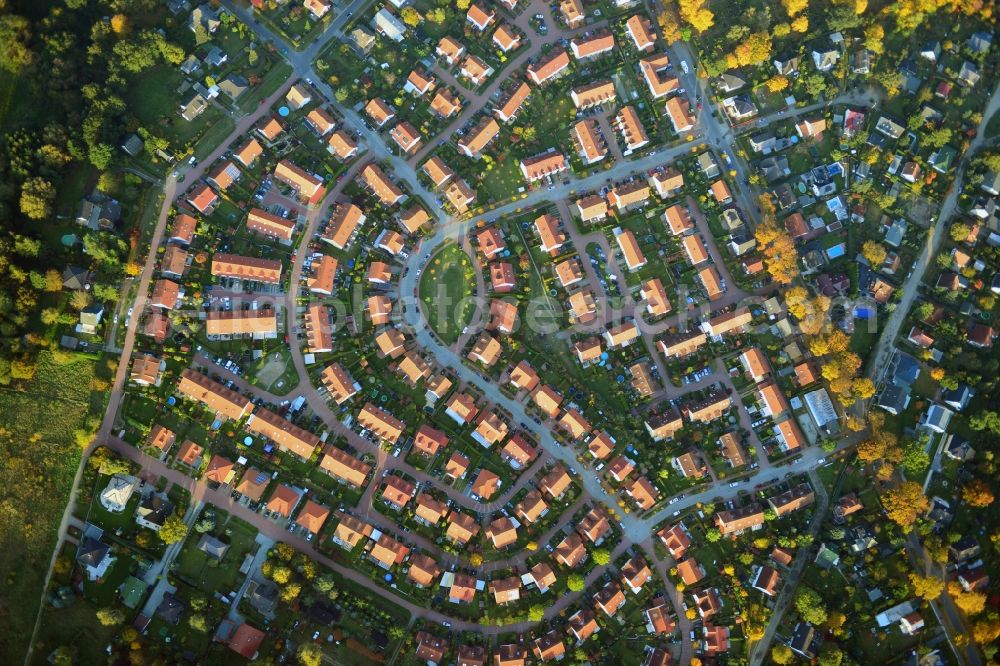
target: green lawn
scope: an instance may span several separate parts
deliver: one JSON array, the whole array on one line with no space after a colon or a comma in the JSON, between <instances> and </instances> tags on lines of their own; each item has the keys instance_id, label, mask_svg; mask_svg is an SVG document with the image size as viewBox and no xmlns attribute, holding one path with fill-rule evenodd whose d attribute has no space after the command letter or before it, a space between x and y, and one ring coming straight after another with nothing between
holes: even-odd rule
<instances>
[{"instance_id":1,"label":"green lawn","mask_svg":"<svg viewBox=\"0 0 1000 666\"><path fill-rule=\"evenodd\" d=\"M150 69L134 82L129 92L127 101L130 113L134 115L141 125L171 141L173 150L182 150L189 144L197 141L205 132L214 133L215 128L223 124L231 126L219 138L231 131L232 121L218 109L211 106L198 117L191 121L183 120L178 111L178 106L181 95L177 91L183 80L183 76L175 67L168 65L160 65Z\"/></svg>"},{"instance_id":2,"label":"green lawn","mask_svg":"<svg viewBox=\"0 0 1000 666\"><path fill-rule=\"evenodd\" d=\"M495 162L482 175L481 185L485 188L490 200L494 202L500 202L518 195L518 190L525 185L524 180L516 159L509 157L505 159L501 159Z\"/></svg>"},{"instance_id":3,"label":"green lawn","mask_svg":"<svg viewBox=\"0 0 1000 666\"><path fill-rule=\"evenodd\" d=\"M861 354L866 354L872 349L877 337L877 333L868 330L867 324L862 321L858 321L851 338L850 347L851 351Z\"/></svg>"},{"instance_id":4,"label":"green lawn","mask_svg":"<svg viewBox=\"0 0 1000 666\"><path fill-rule=\"evenodd\" d=\"M297 385L298 377L290 356L290 352L287 347L280 346L272 352L266 354L259 359L249 376L251 383L277 395L285 395Z\"/></svg>"},{"instance_id":5,"label":"green lawn","mask_svg":"<svg viewBox=\"0 0 1000 666\"><path fill-rule=\"evenodd\" d=\"M216 537L228 544L229 548L221 561L209 557L197 547L202 535L193 532L188 539L176 562L176 572L179 577L193 584L201 591L227 593L238 588L244 577L238 571L246 555L255 551L256 545L254 540L257 532L251 525L235 519L231 520L213 531ZM225 512L217 509L217 518L220 523L226 520Z\"/></svg>"},{"instance_id":6,"label":"green lawn","mask_svg":"<svg viewBox=\"0 0 1000 666\"><path fill-rule=\"evenodd\" d=\"M93 581L85 580L84 585L84 597L96 607L105 607L113 605L118 597L118 589L134 568L135 562L129 550L119 547L112 549L112 555L116 558L99 581Z\"/></svg>"},{"instance_id":7,"label":"green lawn","mask_svg":"<svg viewBox=\"0 0 1000 666\"><path fill-rule=\"evenodd\" d=\"M0 437L4 452L4 461L0 468L0 481L9 489L0 526L0 539L5 545L0 551L0 570L6 571L0 592L0 607L5 609L7 630L0 639L0 651L10 663L21 662L37 613L43 579L49 564L57 529L80 456L74 433L81 428L92 406L95 413L103 409L103 393L90 391L90 382L95 373L96 362L93 358L81 355L62 355L58 364L51 352L41 353L35 378L20 387L1 387L0 392Z\"/></svg>"},{"instance_id":8,"label":"green lawn","mask_svg":"<svg viewBox=\"0 0 1000 666\"><path fill-rule=\"evenodd\" d=\"M124 510L120 512L111 512L104 508L100 501L100 495L107 486L111 478L107 475L99 475L94 487L94 497L89 509L87 520L107 531L114 532L119 529L125 529L133 523L134 514L140 498L139 493L133 493Z\"/></svg>"},{"instance_id":9,"label":"green lawn","mask_svg":"<svg viewBox=\"0 0 1000 666\"><path fill-rule=\"evenodd\" d=\"M247 113L253 112L259 105L261 101L265 99L281 86L291 73L291 67L286 62L282 61L269 70L263 77L259 84L244 94L239 100L237 104L241 110Z\"/></svg>"},{"instance_id":10,"label":"green lawn","mask_svg":"<svg viewBox=\"0 0 1000 666\"><path fill-rule=\"evenodd\" d=\"M420 281L419 294L431 326L444 342L451 343L458 339L462 331L468 324L475 309L475 304L472 299L475 282L475 275L472 261L460 246L449 242L430 261Z\"/></svg>"}]
</instances>

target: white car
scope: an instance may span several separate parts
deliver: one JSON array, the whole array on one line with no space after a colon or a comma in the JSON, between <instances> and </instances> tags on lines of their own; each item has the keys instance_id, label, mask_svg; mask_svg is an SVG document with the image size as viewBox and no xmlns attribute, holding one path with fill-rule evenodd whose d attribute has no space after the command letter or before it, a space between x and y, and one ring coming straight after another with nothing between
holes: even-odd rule
<instances>
[{"instance_id":1,"label":"white car","mask_svg":"<svg viewBox=\"0 0 1000 666\"><path fill-rule=\"evenodd\" d=\"M690 70L689 69L688 63L685 61L681 61L680 65L682 69L685 74L688 74Z\"/></svg>"}]
</instances>

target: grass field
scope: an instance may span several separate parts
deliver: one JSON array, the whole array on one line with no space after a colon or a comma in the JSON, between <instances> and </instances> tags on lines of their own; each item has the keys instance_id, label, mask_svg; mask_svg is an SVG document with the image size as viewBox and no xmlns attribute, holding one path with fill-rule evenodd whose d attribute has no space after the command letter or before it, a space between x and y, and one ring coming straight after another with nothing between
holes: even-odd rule
<instances>
[{"instance_id":1,"label":"grass field","mask_svg":"<svg viewBox=\"0 0 1000 666\"><path fill-rule=\"evenodd\" d=\"M102 658L107 659L104 648L121 628L115 627L104 627L96 619L95 606L80 598L66 608L47 610L45 621L40 628L39 641L46 649L66 645L72 646L80 663L97 663ZM42 663L48 655L36 653L32 663Z\"/></svg>"},{"instance_id":2,"label":"grass field","mask_svg":"<svg viewBox=\"0 0 1000 666\"><path fill-rule=\"evenodd\" d=\"M475 310L475 304L472 298L475 284L475 275L472 261L460 246L449 242L430 261L420 281L419 292L430 325L445 343L451 343L458 339L462 331L468 324Z\"/></svg>"},{"instance_id":3,"label":"grass field","mask_svg":"<svg viewBox=\"0 0 1000 666\"><path fill-rule=\"evenodd\" d=\"M287 347L282 346L262 357L251 371L249 378L251 383L277 395L285 395L293 389L298 383L298 377L290 356L290 352Z\"/></svg>"},{"instance_id":4,"label":"grass field","mask_svg":"<svg viewBox=\"0 0 1000 666\"><path fill-rule=\"evenodd\" d=\"M0 611L5 616L7 629L0 638L0 652L5 663L18 663L22 660L38 609L43 579L48 568L58 525L80 457L80 451L73 434L83 426L89 411L97 412L103 404L103 394L91 391L90 385L98 363L93 359L78 354L59 359L66 363L60 364L51 352L40 355L36 376L19 390L9 387L0 388L0 433L4 454L0 469L0 481L7 490L0 526L0 540L5 545L0 551L0 570L6 572L0 590Z\"/></svg>"},{"instance_id":5,"label":"grass field","mask_svg":"<svg viewBox=\"0 0 1000 666\"><path fill-rule=\"evenodd\" d=\"M503 158L494 163L492 167L483 173L481 181L487 192L490 200L494 202L500 202L519 195L518 189L525 186L524 178L520 171L518 161L508 154Z\"/></svg>"}]
</instances>

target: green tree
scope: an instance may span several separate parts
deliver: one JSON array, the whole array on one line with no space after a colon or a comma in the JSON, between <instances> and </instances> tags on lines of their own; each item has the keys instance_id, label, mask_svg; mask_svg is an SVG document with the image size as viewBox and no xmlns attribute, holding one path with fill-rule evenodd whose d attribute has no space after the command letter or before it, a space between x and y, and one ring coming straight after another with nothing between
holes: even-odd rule
<instances>
[{"instance_id":1,"label":"green tree","mask_svg":"<svg viewBox=\"0 0 1000 666\"><path fill-rule=\"evenodd\" d=\"M128 461L115 455L109 455L100 462L99 470L100 474L104 475L127 474L132 472Z\"/></svg>"},{"instance_id":2,"label":"green tree","mask_svg":"<svg viewBox=\"0 0 1000 666\"><path fill-rule=\"evenodd\" d=\"M922 144L933 148L940 148L950 141L952 134L952 130L948 127L940 127L924 134L922 140Z\"/></svg>"},{"instance_id":3,"label":"green tree","mask_svg":"<svg viewBox=\"0 0 1000 666\"><path fill-rule=\"evenodd\" d=\"M537 604L531 606L528 613L529 620L533 622L538 622L542 620L544 616L544 606Z\"/></svg>"},{"instance_id":4,"label":"green tree","mask_svg":"<svg viewBox=\"0 0 1000 666\"><path fill-rule=\"evenodd\" d=\"M583 576L579 574L571 574L567 580L567 588L573 592L580 592L585 586L585 580Z\"/></svg>"},{"instance_id":5,"label":"green tree","mask_svg":"<svg viewBox=\"0 0 1000 666\"><path fill-rule=\"evenodd\" d=\"M204 517L197 521L194 527L195 531L203 534L211 531L216 525L214 516L207 516L209 517Z\"/></svg>"},{"instance_id":6,"label":"green tree","mask_svg":"<svg viewBox=\"0 0 1000 666\"><path fill-rule=\"evenodd\" d=\"M827 609L822 599L818 593L811 588L802 586L799 590L795 598L794 604L797 611L803 619L811 624L816 625L822 624L827 619Z\"/></svg>"},{"instance_id":7,"label":"green tree","mask_svg":"<svg viewBox=\"0 0 1000 666\"><path fill-rule=\"evenodd\" d=\"M0 15L0 68L15 74L34 61L34 54L28 46L31 36L30 24L28 20L21 16L9 13ZM0 1L0 8L5 4Z\"/></svg>"},{"instance_id":8,"label":"green tree","mask_svg":"<svg viewBox=\"0 0 1000 666\"><path fill-rule=\"evenodd\" d=\"M843 659L843 652L833 643L827 640L823 645L818 656L818 666L840 666Z\"/></svg>"},{"instance_id":9,"label":"green tree","mask_svg":"<svg viewBox=\"0 0 1000 666\"><path fill-rule=\"evenodd\" d=\"M111 145L104 143L97 143L90 146L88 153L88 158L92 165L99 170L106 170L110 164L112 158L113 152Z\"/></svg>"},{"instance_id":10,"label":"green tree","mask_svg":"<svg viewBox=\"0 0 1000 666\"><path fill-rule=\"evenodd\" d=\"M706 530L706 540L712 543L718 542L721 538L721 533L718 529L713 527Z\"/></svg>"},{"instance_id":11,"label":"green tree","mask_svg":"<svg viewBox=\"0 0 1000 666\"><path fill-rule=\"evenodd\" d=\"M932 316L934 309L934 305L928 301L924 301L916 308L915 313L916 317L921 321L926 321Z\"/></svg>"},{"instance_id":12,"label":"green tree","mask_svg":"<svg viewBox=\"0 0 1000 666\"><path fill-rule=\"evenodd\" d=\"M318 577L313 580L313 585L316 590L328 598L332 600L337 598L338 594L335 581L332 575L328 574Z\"/></svg>"},{"instance_id":13,"label":"green tree","mask_svg":"<svg viewBox=\"0 0 1000 666\"><path fill-rule=\"evenodd\" d=\"M909 440L903 444L903 458L899 466L910 476L918 476L924 473L930 465L930 457L926 450L923 442L916 440Z\"/></svg>"},{"instance_id":14,"label":"green tree","mask_svg":"<svg viewBox=\"0 0 1000 666\"><path fill-rule=\"evenodd\" d=\"M610 553L605 549L598 549L593 552L592 556L595 563L600 566L604 566L608 564L610 560Z\"/></svg>"},{"instance_id":15,"label":"green tree","mask_svg":"<svg viewBox=\"0 0 1000 666\"><path fill-rule=\"evenodd\" d=\"M175 513L167 517L158 533L160 539L166 544L172 544L181 541L187 536L188 528L182 517Z\"/></svg>"},{"instance_id":16,"label":"green tree","mask_svg":"<svg viewBox=\"0 0 1000 666\"><path fill-rule=\"evenodd\" d=\"M984 410L975 415L971 416L969 420L969 425L973 430L980 431L987 431L996 435L1000 435L1000 416L997 412Z\"/></svg>"}]
</instances>

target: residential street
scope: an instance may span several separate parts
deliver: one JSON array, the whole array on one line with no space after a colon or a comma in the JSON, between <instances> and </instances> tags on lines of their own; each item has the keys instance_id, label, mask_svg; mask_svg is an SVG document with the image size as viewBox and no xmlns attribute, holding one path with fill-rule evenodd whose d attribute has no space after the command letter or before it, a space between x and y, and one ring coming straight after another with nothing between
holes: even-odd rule
<instances>
[{"instance_id":1,"label":"residential street","mask_svg":"<svg viewBox=\"0 0 1000 666\"><path fill-rule=\"evenodd\" d=\"M623 286L626 277L602 231L581 232L571 220L570 204L577 194L617 182L708 148L722 165L727 154L736 173L734 195L743 212L759 223L756 191L748 184L749 166L737 155L736 135L837 104L880 104L880 92L870 89L851 91L826 102L770 115L735 130L713 114L705 81L697 78L697 63L685 42L672 47L674 58L691 64L689 74L679 74L691 105L706 100L690 142L682 141L636 159L626 159L612 150L613 167L582 177L565 175L548 187L537 187L480 215L464 218L447 214L418 176L419 167L436 145L490 103L494 91L543 46L580 32L556 28L545 38L537 36L529 24L530 9L514 21L529 37L532 47L504 64L504 72L477 94L455 81L468 103L443 132L408 159L400 156L352 109L337 102L333 90L314 69L315 58L342 32L350 17L372 1L356 0L342 10L322 35L301 51L294 51L256 19L251 11L224 0L222 4L250 25L263 41L273 43L294 68L288 79L252 113L236 119L234 131L201 163L181 166L164 182L163 201L137 286L105 417L78 469L46 580L46 589L72 517L86 459L102 443L156 475L191 491L192 505L184 520L191 526L206 503L216 505L257 528L264 542L286 541L322 564L421 618L490 636L530 630L537 623L481 624L455 620L446 611L419 604L338 559L318 552L311 543L232 499L229 487L214 489L149 456L116 436L117 418L136 343L161 245L174 203L229 149L229 144L243 137L300 78L310 80L368 150L318 204L307 209L301 243L292 264L287 292L282 295L291 357L299 382L285 395L276 395L255 386L200 354L194 363L231 382L238 391L276 403L302 396L330 433L374 460L374 471L359 505L349 512L433 555L442 565L474 568L466 558L452 555L419 534L404 534L373 502L382 471L400 471L441 491L455 506L484 517L504 507L546 464L559 460L572 470L584 491L563 513L568 517L588 503L601 504L615 514L624 536L613 547L612 557L642 549L671 600L681 630L674 656L684 665L693 658L692 622L685 617L682 596L667 574L675 562L656 556L652 535L655 526L701 504L728 500L797 474L808 473L818 496L809 532L816 536L831 501L814 470L861 441L865 432L841 435L832 453L810 445L789 463L771 465L744 409L739 409L739 426L751 432L759 469L705 484L662 502L646 514L618 510L619 495L603 485L600 476L577 462L577 450L554 439L551 422L536 423L521 401L510 397L464 361L461 344L447 346L431 331L417 295L420 275L438 248L451 241L468 245L468 237L478 224L525 212L535 206L555 202L570 241L579 251L595 242L607 253L609 269ZM301 328L300 298L309 295L301 285L309 241L358 172L370 161L388 162L392 176L425 205L435 222L434 229L407 258L395 292L403 306L402 326L425 354L509 414L541 445L541 455L518 479L488 502L475 501L467 492L411 467L345 425L322 392L314 386L295 332ZM738 288L715 242L707 243L710 258L729 288L720 299L696 308L676 307L672 315L642 329L642 343L661 375L654 398L665 401L717 383L739 403L740 397L721 360L713 364L715 372L695 384L674 387L655 345L656 334L729 306L758 303L774 289L750 294ZM968 158L983 144L985 124L1000 104L1000 84L992 95L978 133L961 165L935 222L869 361L868 375L877 379L888 360L896 338L956 209ZM809 557L799 556L787 575L764 638L752 648L750 664L762 664ZM172 544L146 577L155 588L143 611L150 615L169 588L165 574L183 544ZM944 615L948 637L967 631L963 618L946 594L933 608ZM601 326L643 312L643 305L626 291L622 310L600 312ZM575 593L547 600L545 619L555 619L579 600ZM482 574L525 563L526 552L478 567ZM713 234L695 201L689 202L695 227L709 241ZM584 259L585 275L603 307L606 303L595 269ZM540 544L548 543L566 526L563 517L536 538ZM915 539L907 544L914 562L929 567L926 554ZM965 650L967 665L981 666L978 649ZM587 577L588 585L607 573L608 567L596 566ZM256 561L239 592L242 597L260 561ZM480 276L477 292L485 296L485 285ZM123 300L117 312L129 311Z\"/></svg>"},{"instance_id":2,"label":"residential street","mask_svg":"<svg viewBox=\"0 0 1000 666\"><path fill-rule=\"evenodd\" d=\"M954 179L939 212L937 220L929 230L920 254L916 259L909 275L901 290L901 297L885 326L867 366L867 375L877 382L890 358L894 343L918 293L926 270L936 258L950 223L957 210L958 198L962 190L963 179L971 158L985 141L985 128L991 117L1000 107L1000 82L991 94L975 137L958 165Z\"/></svg>"},{"instance_id":3,"label":"residential street","mask_svg":"<svg viewBox=\"0 0 1000 666\"><path fill-rule=\"evenodd\" d=\"M791 569L784 577L781 589L773 607L772 615L765 630L764 637L752 645L750 652L750 666L758 666L763 663L768 654L772 641L785 613L792 604L798 586L798 582L806 566L813 562L819 543L815 541L829 506L829 497L825 487L813 468L809 470L809 477L817 496L817 500L808 532L815 540L812 544L797 554Z\"/></svg>"}]
</instances>

